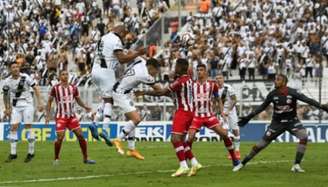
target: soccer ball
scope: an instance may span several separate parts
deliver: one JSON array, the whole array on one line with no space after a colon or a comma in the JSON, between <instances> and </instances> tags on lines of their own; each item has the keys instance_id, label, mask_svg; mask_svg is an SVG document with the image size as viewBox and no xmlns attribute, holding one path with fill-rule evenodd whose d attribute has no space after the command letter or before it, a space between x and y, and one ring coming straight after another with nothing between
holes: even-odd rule
<instances>
[{"instance_id":1,"label":"soccer ball","mask_svg":"<svg viewBox=\"0 0 328 187\"><path fill-rule=\"evenodd\" d=\"M193 34L189 32L186 32L180 35L182 45L187 46L193 45L195 41L194 35Z\"/></svg>"}]
</instances>

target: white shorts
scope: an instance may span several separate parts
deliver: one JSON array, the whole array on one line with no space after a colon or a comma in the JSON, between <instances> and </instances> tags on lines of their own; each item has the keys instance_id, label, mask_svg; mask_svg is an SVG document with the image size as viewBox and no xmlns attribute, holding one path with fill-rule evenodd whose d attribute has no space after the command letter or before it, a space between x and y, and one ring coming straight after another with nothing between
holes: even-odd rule
<instances>
[{"instance_id":1,"label":"white shorts","mask_svg":"<svg viewBox=\"0 0 328 187\"><path fill-rule=\"evenodd\" d=\"M130 112L135 111L137 110L135 106L134 105L133 101L128 94L122 94L115 92L113 92L112 96L113 94L114 105L119 107L123 112L125 114Z\"/></svg>"},{"instance_id":2,"label":"white shorts","mask_svg":"<svg viewBox=\"0 0 328 187\"><path fill-rule=\"evenodd\" d=\"M236 130L234 129L239 129L238 122L238 117L236 112L231 112L228 116L227 121L224 121L222 118L222 120L225 125L223 126L227 129L231 129Z\"/></svg>"},{"instance_id":3,"label":"white shorts","mask_svg":"<svg viewBox=\"0 0 328 187\"><path fill-rule=\"evenodd\" d=\"M34 115L34 108L31 104L30 106L26 106L14 107L12 109L11 120L11 124L17 124L21 122L23 122L25 124L32 124Z\"/></svg>"},{"instance_id":4,"label":"white shorts","mask_svg":"<svg viewBox=\"0 0 328 187\"><path fill-rule=\"evenodd\" d=\"M100 89L102 96L103 97L105 98L112 97L112 91L113 85L116 83L116 79L114 70L109 68L101 68L100 65L95 63L93 66L91 74L94 82L97 86L99 90Z\"/></svg>"}]
</instances>

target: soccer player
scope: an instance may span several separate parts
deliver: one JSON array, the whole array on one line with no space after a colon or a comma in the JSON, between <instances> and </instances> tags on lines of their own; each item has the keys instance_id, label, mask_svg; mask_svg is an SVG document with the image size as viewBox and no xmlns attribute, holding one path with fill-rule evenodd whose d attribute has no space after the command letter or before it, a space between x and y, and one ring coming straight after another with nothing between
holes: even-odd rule
<instances>
[{"instance_id":1,"label":"soccer player","mask_svg":"<svg viewBox=\"0 0 328 187\"><path fill-rule=\"evenodd\" d=\"M236 158L232 142L228 135L227 129L223 128L213 111L213 100L217 101L220 110L222 111L222 104L219 95L219 90L217 84L213 81L208 80L208 75L207 70L205 64L198 64L196 69L197 75L197 80L193 84L193 88L194 116L192 123L188 131L188 139L187 141L190 148L195 138L196 134L202 126L206 126L208 128L212 130L222 138L227 149L233 161L233 166L237 166L240 162L238 158ZM192 176L196 175L198 168L196 167L192 167L188 175L188 176Z\"/></svg>"},{"instance_id":2,"label":"soccer player","mask_svg":"<svg viewBox=\"0 0 328 187\"><path fill-rule=\"evenodd\" d=\"M131 62L133 60L138 56L145 54L145 50L144 47L137 48L137 50L131 50L125 51L123 45L125 36L129 33L125 26L120 25L115 27L114 27L112 31L102 37L97 46L96 53L92 69L92 76L95 83L102 93L103 103L101 103L103 110L103 131L100 135L105 141L107 145L111 146L111 143L106 132L112 113L113 98L112 97L112 88L116 81L116 75L115 75L117 67L120 63L122 64ZM97 127L91 124L90 129L94 138L98 139L97 133L94 131L97 131Z\"/></svg>"},{"instance_id":3,"label":"soccer player","mask_svg":"<svg viewBox=\"0 0 328 187\"><path fill-rule=\"evenodd\" d=\"M37 99L37 107L39 111L43 111L43 106L39 87L33 79L28 75L24 73L20 73L20 66L16 61L10 65L10 69L11 75L4 81L3 90L3 96L5 107L5 115L11 118L11 127L9 136L10 146L10 154L5 162L10 162L17 158L17 143L18 139L17 130L21 122L24 123L27 132L28 148L28 153L24 161L25 163L29 162L33 159L35 150L35 135L31 128L33 120L34 112L34 106L32 92L31 88L32 88Z\"/></svg>"},{"instance_id":4,"label":"soccer player","mask_svg":"<svg viewBox=\"0 0 328 187\"><path fill-rule=\"evenodd\" d=\"M117 150L120 154L124 155L124 151L120 141L124 138L128 136L128 150L126 154L141 160L144 160L144 156L143 156L136 150L134 138L135 138L135 129L137 125L141 122L142 118L135 107L129 93L141 83L152 86L156 83L154 77L159 71L160 66L157 60L152 58L146 61L139 57L129 64L122 78L117 82L115 84L113 88L113 95L114 103L123 111L125 115L129 120L122 130L117 139L115 139L112 141L115 146Z\"/></svg>"},{"instance_id":5,"label":"soccer player","mask_svg":"<svg viewBox=\"0 0 328 187\"><path fill-rule=\"evenodd\" d=\"M240 132L238 124L238 119L236 107L237 99L234 89L229 85L224 82L224 77L221 73L216 76L216 80L219 87L219 95L223 104L223 111L221 115L223 116L223 123L227 123L228 127L232 132L232 137L235 153L237 159L240 159ZM230 153L227 158L231 159Z\"/></svg>"},{"instance_id":6,"label":"soccer player","mask_svg":"<svg viewBox=\"0 0 328 187\"><path fill-rule=\"evenodd\" d=\"M75 101L88 112L91 112L91 108L84 104L80 97L79 93L78 88L68 82L68 78L69 76L68 72L65 70L60 72L60 83L52 87L52 88L49 94L46 111L46 124L48 124L50 119L50 112L52 103L55 98L55 100L57 105L55 118L56 124L56 129L57 139L54 144L55 155L54 162L55 165L59 164L59 155L61 147L65 135L65 131L68 127L68 129L74 132L78 139L83 156L83 162L86 164L94 164L97 162L88 159L87 148L87 143L83 136L81 128L78 120L75 114L74 105Z\"/></svg>"},{"instance_id":7,"label":"soccer player","mask_svg":"<svg viewBox=\"0 0 328 187\"><path fill-rule=\"evenodd\" d=\"M194 116L193 107L193 101L192 92L193 80L188 74L189 62L185 59L178 59L176 63L175 72L176 80L167 87L163 88L158 84L155 84L152 91L140 91L135 93L137 96L142 95L163 96L172 93L176 96L177 109L174 115L173 123L171 133L171 141L175 150L180 166L171 176L174 177L178 177L182 175L188 174L189 168L186 159L188 159L191 163L192 167L199 169L202 167L192 153L191 148L185 141L187 132L192 121Z\"/></svg>"},{"instance_id":8,"label":"soccer player","mask_svg":"<svg viewBox=\"0 0 328 187\"><path fill-rule=\"evenodd\" d=\"M299 139L294 164L291 169L291 171L296 172L304 172L300 165L305 152L308 139L308 136L306 130L303 126L299 120L297 116L297 100L299 100L324 110L328 113L328 107L324 105L320 105L317 101L307 97L303 94L294 89L287 87L288 80L286 76L282 74L277 74L275 80L275 89L268 94L264 102L254 111L250 114L244 117L241 117L240 121L238 122L239 126L245 126L248 122L251 119L259 113L263 111L271 103L273 103L273 113L272 120L270 125L266 131L262 139L253 147L248 155L244 158L240 164L233 169L233 171L238 171L242 168L254 157L280 135L286 131L288 131Z\"/></svg>"}]
</instances>

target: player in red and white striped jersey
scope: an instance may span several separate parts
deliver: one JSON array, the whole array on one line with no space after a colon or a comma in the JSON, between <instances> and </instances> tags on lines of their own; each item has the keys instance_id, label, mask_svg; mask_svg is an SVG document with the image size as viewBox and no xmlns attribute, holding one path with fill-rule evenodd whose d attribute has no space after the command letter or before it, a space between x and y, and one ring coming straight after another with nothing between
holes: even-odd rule
<instances>
[{"instance_id":1,"label":"player in red and white striped jersey","mask_svg":"<svg viewBox=\"0 0 328 187\"><path fill-rule=\"evenodd\" d=\"M189 172L189 168L187 164L186 159L190 160L193 167L200 169L202 166L198 162L191 152L191 148L185 141L186 134L188 130L194 116L193 110L193 104L192 89L193 81L191 77L187 73L189 64L187 60L183 59L178 59L176 64L175 75L179 77L166 88L162 88L158 83L153 86L154 90L145 92L135 92L136 95L147 95L160 96L167 95L172 92L176 97L177 109L174 116L171 133L172 133L171 140L177 156L180 163L180 167L176 172L172 174L172 177L176 177L180 176Z\"/></svg>"},{"instance_id":2,"label":"player in red and white striped jersey","mask_svg":"<svg viewBox=\"0 0 328 187\"><path fill-rule=\"evenodd\" d=\"M191 126L188 132L188 140L187 140L189 147L192 147L192 144L195 138L196 133L202 126L206 126L206 127L211 129L218 134L222 138L227 149L232 158L233 162L233 166L239 165L239 161L235 155L232 142L230 138L228 137L228 133L226 129L222 127L219 120L215 115L213 111L213 100L214 98L222 112L222 103L219 97L218 92L218 88L217 84L213 81L208 80L207 70L205 64L198 64L197 67L197 75L198 79L193 83L193 91L194 111L195 111ZM195 175L198 168L192 167L189 173L189 177Z\"/></svg>"},{"instance_id":3,"label":"player in red and white striped jersey","mask_svg":"<svg viewBox=\"0 0 328 187\"><path fill-rule=\"evenodd\" d=\"M95 164L95 161L88 159L87 150L87 143L83 136L78 119L77 118L74 111L74 105L75 101L88 112L91 112L91 108L84 104L79 95L78 88L68 83L68 71L60 71L60 83L54 86L51 90L49 96L47 105L46 124L48 124L50 119L50 112L52 103L55 98L55 100L57 105L55 118L56 122L56 129L57 139L54 144L55 150L55 159L54 164L59 164L59 155L63 139L64 139L65 133L66 128L74 132L78 139L81 149L83 156L83 162L86 164Z\"/></svg>"}]
</instances>

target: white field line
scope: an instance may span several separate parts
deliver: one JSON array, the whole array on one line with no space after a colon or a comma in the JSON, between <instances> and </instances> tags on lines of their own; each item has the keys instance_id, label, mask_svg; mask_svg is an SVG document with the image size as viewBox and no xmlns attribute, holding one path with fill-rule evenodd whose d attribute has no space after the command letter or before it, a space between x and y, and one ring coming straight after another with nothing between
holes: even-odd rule
<instances>
[{"instance_id":1,"label":"white field line","mask_svg":"<svg viewBox=\"0 0 328 187\"><path fill-rule=\"evenodd\" d=\"M22 180L4 181L0 182L0 185L4 184L14 184L33 183L47 182L64 181L87 180L88 179L106 178L110 177L127 176L142 175L146 174L161 173L170 173L176 171L174 170L157 170L155 171L144 171L125 173L106 174L100 175L81 176L79 177L66 177L52 178L36 179L26 180ZM290 160L278 160L276 161L259 161L251 162L247 165L271 164L280 163L287 163L292 161ZM217 165L212 165L204 166L202 167L207 168L221 166L232 166L229 164L215 164Z\"/></svg>"}]
</instances>

